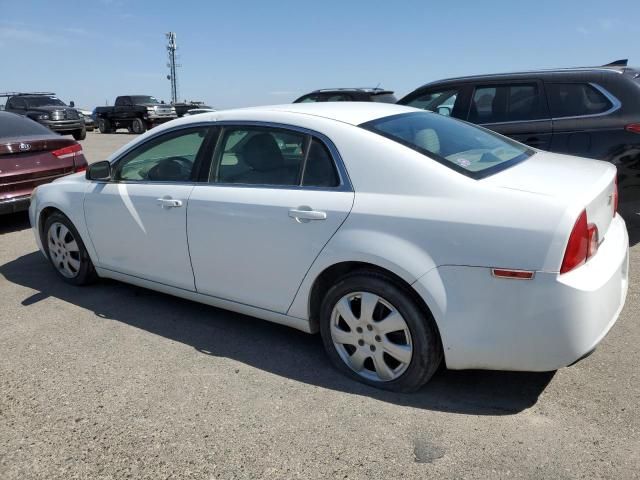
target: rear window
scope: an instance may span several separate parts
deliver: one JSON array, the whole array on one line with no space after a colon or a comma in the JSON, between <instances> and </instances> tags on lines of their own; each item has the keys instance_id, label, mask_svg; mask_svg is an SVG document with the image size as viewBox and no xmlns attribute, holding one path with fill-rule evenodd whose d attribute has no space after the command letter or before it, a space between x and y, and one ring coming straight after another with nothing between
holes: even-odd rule
<instances>
[{"instance_id":1,"label":"rear window","mask_svg":"<svg viewBox=\"0 0 640 480\"><path fill-rule=\"evenodd\" d=\"M6 138L43 135L53 135L53 132L35 121L23 116L6 112L0 112L0 138Z\"/></svg>"},{"instance_id":2,"label":"rear window","mask_svg":"<svg viewBox=\"0 0 640 480\"><path fill-rule=\"evenodd\" d=\"M386 94L382 94L372 95L372 100L373 102L384 103L396 103L397 101L396 97L393 94L389 93L384 93Z\"/></svg>"},{"instance_id":3,"label":"rear window","mask_svg":"<svg viewBox=\"0 0 640 480\"><path fill-rule=\"evenodd\" d=\"M415 150L461 173L474 178L481 178L502 170L531 156L535 152L526 146L473 125L430 112L417 112L396 115L379 119L359 125L364 128L379 134Z\"/></svg>"}]
</instances>

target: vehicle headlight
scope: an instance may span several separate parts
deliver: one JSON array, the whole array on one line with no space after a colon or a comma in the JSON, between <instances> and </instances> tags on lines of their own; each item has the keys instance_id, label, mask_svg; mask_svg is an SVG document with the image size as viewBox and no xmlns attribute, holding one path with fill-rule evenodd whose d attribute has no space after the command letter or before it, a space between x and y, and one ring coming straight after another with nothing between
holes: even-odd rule
<instances>
[{"instance_id":1,"label":"vehicle headlight","mask_svg":"<svg viewBox=\"0 0 640 480\"><path fill-rule=\"evenodd\" d=\"M48 120L50 119L50 115L48 114L41 114L36 118L39 120Z\"/></svg>"},{"instance_id":2,"label":"vehicle headlight","mask_svg":"<svg viewBox=\"0 0 640 480\"><path fill-rule=\"evenodd\" d=\"M176 111L175 107L171 107L171 113L176 113Z\"/></svg>"}]
</instances>

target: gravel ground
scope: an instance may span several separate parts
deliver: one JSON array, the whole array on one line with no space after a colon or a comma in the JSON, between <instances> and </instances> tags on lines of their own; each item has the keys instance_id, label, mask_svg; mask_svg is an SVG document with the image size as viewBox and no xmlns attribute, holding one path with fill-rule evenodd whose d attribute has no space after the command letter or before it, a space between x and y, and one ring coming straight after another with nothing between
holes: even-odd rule
<instances>
[{"instance_id":1,"label":"gravel ground","mask_svg":"<svg viewBox=\"0 0 640 480\"><path fill-rule=\"evenodd\" d=\"M616 326L594 354L571 368L544 374L441 370L425 389L412 395L387 394L349 381L331 368L323 352L320 339L287 328L107 280L91 287L75 288L61 282L36 248L25 214L0 218L0 479L7 479L320 478L606 478L617 479L640 478L639 296L640 290L640 224L630 229L632 237L630 290L626 306ZM103 135L95 133L83 142L89 161L97 161L133 137L125 134Z\"/></svg>"}]
</instances>

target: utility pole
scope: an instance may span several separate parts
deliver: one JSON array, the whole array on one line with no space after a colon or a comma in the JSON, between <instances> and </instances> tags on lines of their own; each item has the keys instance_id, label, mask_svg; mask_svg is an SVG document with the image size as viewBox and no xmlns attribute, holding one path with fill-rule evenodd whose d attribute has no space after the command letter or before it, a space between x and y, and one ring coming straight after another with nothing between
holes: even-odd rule
<instances>
[{"instance_id":1,"label":"utility pole","mask_svg":"<svg viewBox=\"0 0 640 480\"><path fill-rule=\"evenodd\" d=\"M175 62L177 57L176 52L177 48L176 39L176 34L173 32L167 32L165 35L168 40L167 48L169 59L167 66L170 70L170 74L166 76L171 83L171 103L174 104L178 102L177 68L181 66Z\"/></svg>"}]
</instances>

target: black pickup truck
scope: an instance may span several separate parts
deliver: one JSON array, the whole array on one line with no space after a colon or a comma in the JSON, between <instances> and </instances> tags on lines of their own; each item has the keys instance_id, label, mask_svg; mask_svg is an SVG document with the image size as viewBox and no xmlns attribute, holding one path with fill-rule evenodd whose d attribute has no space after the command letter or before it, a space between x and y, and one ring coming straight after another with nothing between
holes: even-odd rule
<instances>
[{"instance_id":1,"label":"black pickup truck","mask_svg":"<svg viewBox=\"0 0 640 480\"><path fill-rule=\"evenodd\" d=\"M84 140L86 136L86 128L84 118L74 107L73 101L69 107L52 93L48 92L27 93L11 92L0 94L0 97L8 97L4 108L6 111L25 116L47 127L51 130L63 135L67 134L71 134L75 140Z\"/></svg>"},{"instance_id":2,"label":"black pickup truck","mask_svg":"<svg viewBox=\"0 0 640 480\"><path fill-rule=\"evenodd\" d=\"M117 96L114 106L97 107L95 110L98 126L101 133L112 133L118 128L126 128L131 132L138 134L142 133L156 125L175 119L177 116L175 108L159 101L154 96L139 95Z\"/></svg>"}]
</instances>

